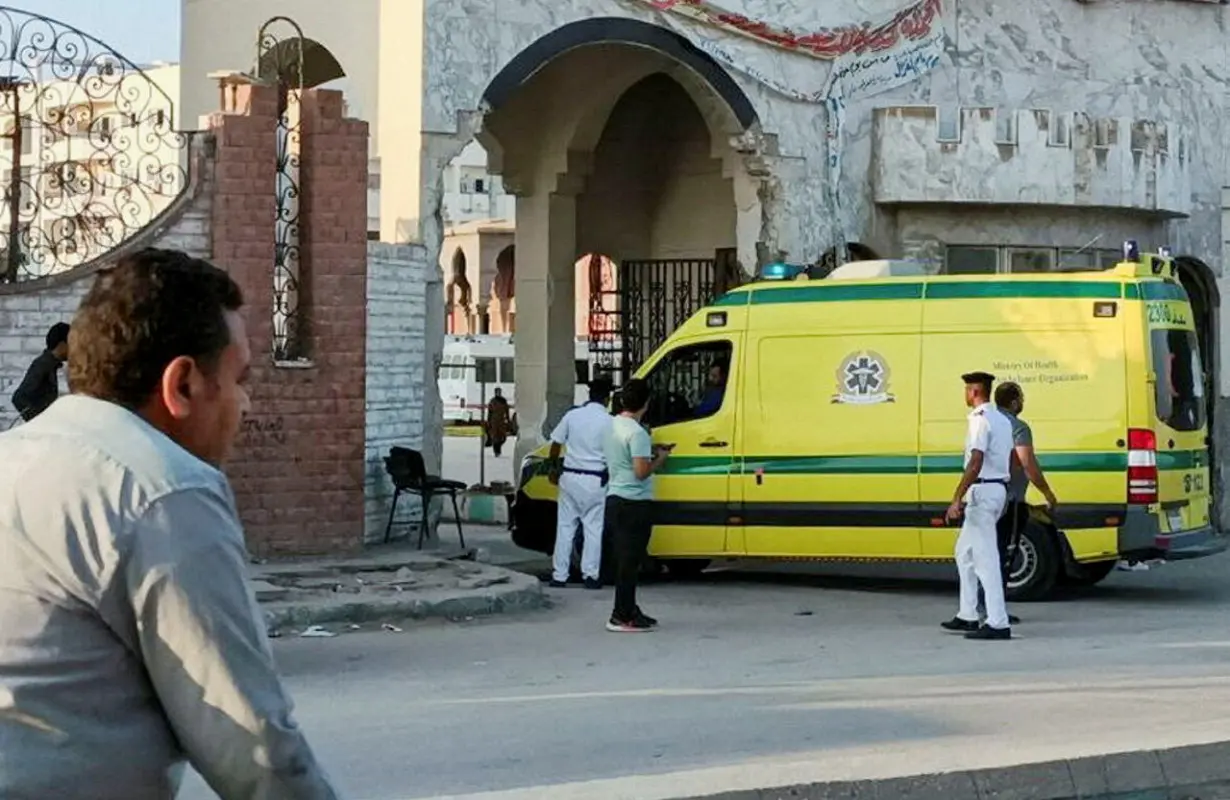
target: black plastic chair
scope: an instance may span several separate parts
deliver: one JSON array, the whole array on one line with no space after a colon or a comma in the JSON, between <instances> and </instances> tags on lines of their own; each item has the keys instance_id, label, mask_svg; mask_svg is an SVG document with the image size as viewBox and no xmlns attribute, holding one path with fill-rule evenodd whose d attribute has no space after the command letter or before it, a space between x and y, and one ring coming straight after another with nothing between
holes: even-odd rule
<instances>
[{"instance_id":1,"label":"black plastic chair","mask_svg":"<svg viewBox=\"0 0 1230 800\"><path fill-rule=\"evenodd\" d=\"M390 450L389 456L385 457L386 472L393 480L395 491L384 538L386 544L389 540L399 499L402 493L416 494L421 498L422 518L419 534L418 549L422 549L428 521L428 511L431 499L435 496L450 496L455 515L459 538L462 549L466 548L456 494L468 488L464 482L428 475L421 452L408 448L394 446Z\"/></svg>"}]
</instances>

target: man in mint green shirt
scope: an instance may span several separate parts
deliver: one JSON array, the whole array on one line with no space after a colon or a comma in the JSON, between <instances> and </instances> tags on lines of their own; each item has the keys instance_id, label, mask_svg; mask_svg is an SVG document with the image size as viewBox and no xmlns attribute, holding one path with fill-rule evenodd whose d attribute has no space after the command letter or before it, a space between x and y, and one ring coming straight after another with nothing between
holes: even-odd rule
<instances>
[{"instance_id":1,"label":"man in mint green shirt","mask_svg":"<svg viewBox=\"0 0 1230 800\"><path fill-rule=\"evenodd\" d=\"M649 403L650 395L648 385L641 379L632 379L621 389L621 413L613 420L605 442L605 455L609 475L605 514L606 523L613 538L613 548L616 560L616 577L614 610L606 628L613 632L645 632L653 629L658 622L643 613L636 604L637 577L652 531L653 486L652 475L668 459L669 447L654 447L648 432L641 422Z\"/></svg>"}]
</instances>

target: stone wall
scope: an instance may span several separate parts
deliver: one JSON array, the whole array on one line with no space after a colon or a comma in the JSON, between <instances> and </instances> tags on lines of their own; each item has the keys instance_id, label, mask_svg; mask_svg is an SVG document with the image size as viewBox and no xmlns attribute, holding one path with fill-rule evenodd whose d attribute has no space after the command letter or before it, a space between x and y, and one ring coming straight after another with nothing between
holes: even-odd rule
<instances>
[{"instance_id":1,"label":"stone wall","mask_svg":"<svg viewBox=\"0 0 1230 800\"><path fill-rule=\"evenodd\" d=\"M1224 145L1227 43L1222 33L1226 11L1214 4L1172 1L1147 3L1046 0L1025 4L995 0L944 0L942 15L947 50L935 70L895 90L848 102L842 150L842 218L848 239L872 243L887 255L896 255L891 216L877 209L871 180L873 111L878 107L918 105L1048 110L1055 115L1085 115L1093 119L1148 120L1183 137L1190 181L1189 220L1175 233L1187 243L1185 250L1211 264L1221 260L1220 192L1225 176ZM429 0L425 3L423 121L427 151L436 154L461 145L433 143L433 137L466 137L479 116L484 92L503 67L555 29L591 17L633 18L681 33L695 43L715 42L741 65L726 70L753 102L762 132L776 141L776 152L766 151L763 165L771 175L762 194L766 203L765 248L800 263L812 263L830 245L833 231L824 153L824 106L787 97L754 76L760 74L804 95L824 86L831 63L803 57L686 19L683 15L656 11L651 3L579 0L563 5L542 0L512 4L502 0ZM905 5L904 0L837 0L830 2L729 0L721 7L777 27L804 32L878 19ZM431 216L437 175L427 174L411 188L386 179L382 193L423 189L423 217ZM443 167L444 159L424 159L427 168ZM982 187L999 197L996 185Z\"/></svg>"},{"instance_id":2,"label":"stone wall","mask_svg":"<svg viewBox=\"0 0 1230 800\"><path fill-rule=\"evenodd\" d=\"M367 304L365 504L365 539L378 542L384 535L394 488L385 471L383 460L391 446L398 445L426 451L429 463L439 464L439 442L443 432L440 420L425 420L425 397L436 390L435 376L438 364L426 355L428 304L442 305L440 271L428 263L426 249L419 245L397 245L374 243L368 244ZM406 524L418 525L422 512L416 498L405 498L411 502L400 502L392 537L406 535Z\"/></svg>"},{"instance_id":3,"label":"stone wall","mask_svg":"<svg viewBox=\"0 0 1230 800\"><path fill-rule=\"evenodd\" d=\"M1163 216L1186 216L1190 210L1192 193L1185 133L1151 121L1126 118L1092 118L1082 113L1057 114L1045 109L899 107L877 109L874 115L872 174L875 201L880 204L962 203L1126 209Z\"/></svg>"},{"instance_id":4,"label":"stone wall","mask_svg":"<svg viewBox=\"0 0 1230 800\"><path fill-rule=\"evenodd\" d=\"M118 249L97 260L63 273L14 285L0 285L0 431L7 429L19 419L10 399L32 361L45 348L44 337L49 327L58 322L70 322L98 270L112 264L121 254L148 246L180 249L199 257L209 257L213 186L213 136L205 132L190 139L189 181L184 193L151 224ZM62 392L66 388L61 370Z\"/></svg>"}]
</instances>

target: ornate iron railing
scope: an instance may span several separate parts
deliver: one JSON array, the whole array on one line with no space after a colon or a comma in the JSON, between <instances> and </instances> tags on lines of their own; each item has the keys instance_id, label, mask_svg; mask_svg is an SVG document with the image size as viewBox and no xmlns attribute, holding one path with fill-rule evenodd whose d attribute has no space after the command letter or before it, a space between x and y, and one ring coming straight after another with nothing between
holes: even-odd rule
<instances>
[{"instance_id":1,"label":"ornate iron railing","mask_svg":"<svg viewBox=\"0 0 1230 800\"><path fill-rule=\"evenodd\" d=\"M176 131L174 102L149 74L95 38L63 22L0 5L0 198L0 282L11 283L54 275L96 259L130 239L170 206L188 188L189 138Z\"/></svg>"},{"instance_id":2,"label":"ornate iron railing","mask_svg":"<svg viewBox=\"0 0 1230 800\"><path fill-rule=\"evenodd\" d=\"M278 123L277 127L275 244L273 266L273 358L279 361L305 360L307 356L304 320L300 314L301 286L300 202L301 132L300 103L304 86L305 42L302 28L290 18L277 16L264 23L258 32L255 76L259 82L276 86L278 102ZM279 36L274 30L280 26L290 34Z\"/></svg>"},{"instance_id":3,"label":"ornate iron railing","mask_svg":"<svg viewBox=\"0 0 1230 800\"><path fill-rule=\"evenodd\" d=\"M722 264L710 259L624 261L618 265L613 276L601 261L591 261L590 276L589 344L591 353L601 369L609 371L617 384L622 384L666 339L675 328L721 293L738 283L737 264L731 269L732 259L723 258Z\"/></svg>"}]
</instances>

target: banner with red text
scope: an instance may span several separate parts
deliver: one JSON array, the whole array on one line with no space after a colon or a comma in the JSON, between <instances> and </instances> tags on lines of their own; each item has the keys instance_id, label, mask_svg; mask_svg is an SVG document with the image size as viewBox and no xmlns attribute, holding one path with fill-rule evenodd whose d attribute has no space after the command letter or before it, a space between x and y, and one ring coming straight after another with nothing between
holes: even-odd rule
<instances>
[{"instance_id":1,"label":"banner with red text","mask_svg":"<svg viewBox=\"0 0 1230 800\"><path fill-rule=\"evenodd\" d=\"M731 11L709 0L636 0L658 10L681 16L771 45L819 59L832 60L848 55L860 56L889 50L929 37L942 9L942 0L919 0L883 19L809 31L795 29L773 20L754 19Z\"/></svg>"}]
</instances>

